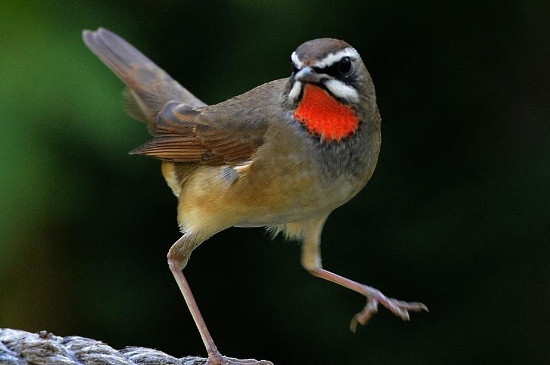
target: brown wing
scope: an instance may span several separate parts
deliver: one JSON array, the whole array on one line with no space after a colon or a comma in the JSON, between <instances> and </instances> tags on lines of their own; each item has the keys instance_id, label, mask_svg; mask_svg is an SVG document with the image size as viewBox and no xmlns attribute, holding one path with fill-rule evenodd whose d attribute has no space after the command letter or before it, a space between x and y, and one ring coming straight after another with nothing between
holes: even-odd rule
<instances>
[{"instance_id":1,"label":"brown wing","mask_svg":"<svg viewBox=\"0 0 550 365\"><path fill-rule=\"evenodd\" d=\"M185 104L174 102L168 103L158 115L156 134L153 139L130 153L151 156L167 161L215 165L229 164L235 165L250 159L251 155L263 144L263 137L267 128L267 123L264 113L257 109L250 109L233 99L228 102L203 108L195 109Z\"/></svg>"},{"instance_id":2,"label":"brown wing","mask_svg":"<svg viewBox=\"0 0 550 365\"><path fill-rule=\"evenodd\" d=\"M153 156L163 160L181 163L219 165L224 164L235 165L250 159L252 155L263 143L263 139L267 126L266 110L275 102L280 102L271 98L281 95L285 80L277 80L263 85L252 90L247 93L216 105L208 106L175 81L164 71L126 41L108 30L100 28L96 31L83 31L83 38L86 45L130 88L124 93L129 104L128 111L133 116L148 123L149 130L155 138L130 153Z\"/></svg>"},{"instance_id":3,"label":"brown wing","mask_svg":"<svg viewBox=\"0 0 550 365\"><path fill-rule=\"evenodd\" d=\"M155 134L157 115L168 101L177 101L188 104L192 107L201 107L206 105L173 79L164 71L134 47L119 36L103 28L99 28L96 32L87 30L83 31L83 39L87 46L130 88L125 91L126 106L129 114L138 119L148 123L150 133Z\"/></svg>"}]
</instances>

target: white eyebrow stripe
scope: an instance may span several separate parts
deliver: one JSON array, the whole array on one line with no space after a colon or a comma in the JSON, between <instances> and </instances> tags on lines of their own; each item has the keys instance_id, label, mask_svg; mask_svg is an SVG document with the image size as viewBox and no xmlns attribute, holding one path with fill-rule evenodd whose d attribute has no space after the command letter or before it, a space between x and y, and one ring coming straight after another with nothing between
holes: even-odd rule
<instances>
[{"instance_id":1,"label":"white eyebrow stripe","mask_svg":"<svg viewBox=\"0 0 550 365\"><path fill-rule=\"evenodd\" d=\"M328 54L325 58L318 62L313 66L321 69L332 65L336 62L340 60L345 57L350 57L351 59L355 59L359 58L359 54L354 48L348 47L343 50L333 53Z\"/></svg>"},{"instance_id":2,"label":"white eyebrow stripe","mask_svg":"<svg viewBox=\"0 0 550 365\"><path fill-rule=\"evenodd\" d=\"M310 66L321 68L321 69L332 65L336 62L340 60L344 57L349 57L352 59L359 59L359 54L353 47L349 47L335 53L329 53L326 57L315 64ZM291 59L295 66L300 69L304 66L303 62L300 60L295 51L291 55Z\"/></svg>"},{"instance_id":3,"label":"white eyebrow stripe","mask_svg":"<svg viewBox=\"0 0 550 365\"><path fill-rule=\"evenodd\" d=\"M296 53L297 52L293 52L291 56L291 59L295 66L300 69L303 65L301 61L299 59Z\"/></svg>"}]
</instances>

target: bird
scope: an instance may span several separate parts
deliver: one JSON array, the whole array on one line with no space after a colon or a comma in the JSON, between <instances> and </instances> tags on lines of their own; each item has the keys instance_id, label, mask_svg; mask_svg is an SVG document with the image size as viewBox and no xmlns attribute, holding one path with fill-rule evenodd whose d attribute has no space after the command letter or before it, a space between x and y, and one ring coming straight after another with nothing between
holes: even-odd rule
<instances>
[{"instance_id":1,"label":"bird","mask_svg":"<svg viewBox=\"0 0 550 365\"><path fill-rule=\"evenodd\" d=\"M361 311L353 316L350 327L353 332L358 324L366 324L381 304L403 320L409 320L409 311L428 310L424 303L393 300L374 288L354 281L324 269L321 262L320 246L322 229L331 212L351 199L367 184L377 164L381 143L381 120L372 79L356 49L344 41L331 38L314 39L301 44L291 55L291 75L261 85L249 91L217 104L207 105L173 79L163 70L121 37L103 27L95 31L83 30L83 39L88 48L128 86L123 93L127 113L146 124L153 138L129 153L159 158L163 176L178 201L178 223L182 235L170 248L167 256L168 264L195 322L207 351L209 365L272 364L268 361L242 360L223 356L215 345L183 272L193 250L213 235L230 227L266 227L273 235L282 234L287 238L301 240L301 264L311 274L350 289L366 297L367 303Z\"/></svg>"}]
</instances>

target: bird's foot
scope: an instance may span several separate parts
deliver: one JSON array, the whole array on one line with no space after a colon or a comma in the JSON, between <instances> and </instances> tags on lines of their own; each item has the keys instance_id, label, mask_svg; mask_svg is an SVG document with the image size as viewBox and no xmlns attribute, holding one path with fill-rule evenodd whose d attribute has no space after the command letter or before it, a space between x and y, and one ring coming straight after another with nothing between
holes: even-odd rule
<instances>
[{"instance_id":1,"label":"bird's foot","mask_svg":"<svg viewBox=\"0 0 550 365\"><path fill-rule=\"evenodd\" d=\"M239 359L228 357L222 355L217 351L213 352L215 353L210 353L206 365L273 365L273 363L269 361L265 360L245 359Z\"/></svg>"},{"instance_id":2,"label":"bird's foot","mask_svg":"<svg viewBox=\"0 0 550 365\"><path fill-rule=\"evenodd\" d=\"M350 329L354 333L358 324L365 325L378 310L378 304L382 305L392 312L395 315L406 321L409 321L409 311L413 311L418 312L423 311L428 311L428 309L423 303L415 302L407 302L387 297L381 292L379 290L369 286L363 285L362 292L367 298L367 303L363 310L355 315L351 320Z\"/></svg>"}]
</instances>

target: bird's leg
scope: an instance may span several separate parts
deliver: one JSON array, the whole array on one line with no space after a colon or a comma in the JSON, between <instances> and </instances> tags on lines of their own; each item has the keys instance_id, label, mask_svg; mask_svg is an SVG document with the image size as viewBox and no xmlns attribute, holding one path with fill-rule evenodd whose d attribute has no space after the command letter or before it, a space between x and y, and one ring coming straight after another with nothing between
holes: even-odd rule
<instances>
[{"instance_id":1,"label":"bird's leg","mask_svg":"<svg viewBox=\"0 0 550 365\"><path fill-rule=\"evenodd\" d=\"M208 354L208 360L207 365L274 365L268 361L260 361L249 359L244 360L226 357L221 355L217 348L202 316L193 295L190 287L182 271L187 263L192 251L205 239L195 235L189 234L185 234L180 238L171 247L167 256L169 267L183 296L194 321L197 327Z\"/></svg>"},{"instance_id":2,"label":"bird's leg","mask_svg":"<svg viewBox=\"0 0 550 365\"><path fill-rule=\"evenodd\" d=\"M215 344L209 332L195 300L190 287L182 271L187 263L192 251L198 246L202 240L193 235L185 234L180 238L171 247L167 256L169 268L172 273L183 296L194 321L198 329L209 356L219 354Z\"/></svg>"},{"instance_id":3,"label":"bird's leg","mask_svg":"<svg viewBox=\"0 0 550 365\"><path fill-rule=\"evenodd\" d=\"M302 265L313 275L327 280L345 287L361 294L367 298L367 303L363 310L355 315L352 319L350 326L351 331L355 332L358 323L365 325L369 320L378 310L378 304L381 304L397 316L405 320L409 320L409 315L408 311L428 311L427 307L423 304L418 302L406 302L387 297L377 289L351 280L326 270L322 268L321 264L320 245L321 231L326 218L325 216L324 219L305 223L302 227L303 238L302 253Z\"/></svg>"}]
</instances>

